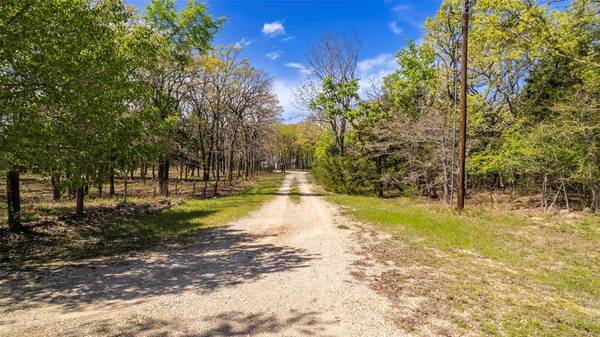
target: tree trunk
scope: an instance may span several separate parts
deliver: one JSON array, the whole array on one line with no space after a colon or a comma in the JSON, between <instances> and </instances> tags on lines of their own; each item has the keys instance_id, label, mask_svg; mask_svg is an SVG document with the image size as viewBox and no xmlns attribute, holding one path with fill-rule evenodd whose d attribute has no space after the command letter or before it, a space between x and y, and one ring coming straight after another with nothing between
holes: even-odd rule
<instances>
[{"instance_id":1,"label":"tree trunk","mask_svg":"<svg viewBox=\"0 0 600 337\"><path fill-rule=\"evenodd\" d=\"M382 159L383 158L379 157L376 160L376 167L378 176L378 180L376 184L376 191L377 195L379 198L383 198L384 196L383 188L382 173L383 172L382 167L383 167L382 163Z\"/></svg>"},{"instance_id":2,"label":"tree trunk","mask_svg":"<svg viewBox=\"0 0 600 337\"><path fill-rule=\"evenodd\" d=\"M146 183L147 169L147 165L144 161L141 165L141 178L144 185Z\"/></svg>"},{"instance_id":3,"label":"tree trunk","mask_svg":"<svg viewBox=\"0 0 600 337\"><path fill-rule=\"evenodd\" d=\"M127 203L127 195L128 191L127 189L128 185L128 181L127 176L125 173L123 177L124 183L124 190L123 199L123 203Z\"/></svg>"},{"instance_id":4,"label":"tree trunk","mask_svg":"<svg viewBox=\"0 0 600 337\"><path fill-rule=\"evenodd\" d=\"M110 197L114 197L115 195L115 178L114 171L111 167L111 169L109 177L109 195Z\"/></svg>"},{"instance_id":5,"label":"tree trunk","mask_svg":"<svg viewBox=\"0 0 600 337\"><path fill-rule=\"evenodd\" d=\"M233 160L234 156L233 145L230 149L229 155L228 170L229 171L228 174L229 185L232 186L233 184Z\"/></svg>"},{"instance_id":6,"label":"tree trunk","mask_svg":"<svg viewBox=\"0 0 600 337\"><path fill-rule=\"evenodd\" d=\"M159 187L159 192L161 195L168 196L169 192L168 188L169 178L169 160L165 158L164 158L159 161L158 171Z\"/></svg>"},{"instance_id":7,"label":"tree trunk","mask_svg":"<svg viewBox=\"0 0 600 337\"><path fill-rule=\"evenodd\" d=\"M220 162L220 154L218 153L216 154L215 167L216 165L215 182L214 187L213 196L217 196L218 194L218 185L220 178L220 168L219 170Z\"/></svg>"},{"instance_id":8,"label":"tree trunk","mask_svg":"<svg viewBox=\"0 0 600 337\"><path fill-rule=\"evenodd\" d=\"M79 217L83 216L84 200L84 186L81 186L77 188L76 193L76 215Z\"/></svg>"},{"instance_id":9,"label":"tree trunk","mask_svg":"<svg viewBox=\"0 0 600 337\"><path fill-rule=\"evenodd\" d=\"M52 175L51 178L51 182L53 190L53 201L57 201L60 200L61 195L60 182L60 176L56 175Z\"/></svg>"},{"instance_id":10,"label":"tree trunk","mask_svg":"<svg viewBox=\"0 0 600 337\"><path fill-rule=\"evenodd\" d=\"M16 167L7 172L7 198L8 220L8 224L11 231L21 231L24 229L21 223L20 194L20 182L19 171Z\"/></svg>"},{"instance_id":11,"label":"tree trunk","mask_svg":"<svg viewBox=\"0 0 600 337\"><path fill-rule=\"evenodd\" d=\"M103 196L103 183L99 183L97 186L98 194L98 198L102 198Z\"/></svg>"}]
</instances>

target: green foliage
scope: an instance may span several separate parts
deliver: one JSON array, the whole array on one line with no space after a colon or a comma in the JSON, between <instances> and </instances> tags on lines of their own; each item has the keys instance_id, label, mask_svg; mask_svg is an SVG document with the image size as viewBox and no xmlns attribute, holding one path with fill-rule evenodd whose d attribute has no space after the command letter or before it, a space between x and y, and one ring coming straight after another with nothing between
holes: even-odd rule
<instances>
[{"instance_id":1,"label":"green foliage","mask_svg":"<svg viewBox=\"0 0 600 337\"><path fill-rule=\"evenodd\" d=\"M316 97L309 102L309 108L321 115L323 119L327 122L334 135L336 150L338 155L344 155L345 149L346 132L348 127L359 115L360 109L356 109L356 102L359 98L358 91L359 87L358 80L354 79L346 81L340 81L336 82L332 77L326 77L323 81L320 91Z\"/></svg>"},{"instance_id":2,"label":"green foliage","mask_svg":"<svg viewBox=\"0 0 600 337\"><path fill-rule=\"evenodd\" d=\"M415 117L424 111L422 110L430 104L427 102L433 98L432 88L436 79L436 71L433 67L433 63L435 59L435 55L432 50L425 45L421 46L417 46L414 42L409 40L407 48L400 51L397 56L397 61L401 69L388 76L384 79L384 88L387 98L391 104L398 107L411 116Z\"/></svg>"},{"instance_id":3,"label":"green foliage","mask_svg":"<svg viewBox=\"0 0 600 337\"><path fill-rule=\"evenodd\" d=\"M146 6L146 22L167 40L167 49L173 53L173 56L182 61L189 58L191 50L196 50L202 53L209 49L212 38L220 29L224 22L224 18L213 19L212 16L206 13L206 8L204 4L195 0L187 0L186 8L181 11L177 10L175 4L172 0L154 0Z\"/></svg>"},{"instance_id":4,"label":"green foliage","mask_svg":"<svg viewBox=\"0 0 600 337\"><path fill-rule=\"evenodd\" d=\"M598 105L600 90L600 5L597 1L577 0L564 7L559 7L525 1L495 0L472 1L469 34L467 161L469 187L498 188L511 187L520 192L542 194L541 206L548 207L558 195L566 207L570 207L568 199L580 199L579 207L600 208L599 128ZM409 192L450 199L456 168L455 153L458 93L457 89L461 23L461 0L445 0L436 15L427 20L424 41L419 45L411 42L397 54L399 70L385 77L381 97L353 105L352 111L339 108L336 83L325 80L320 96L312 102L311 109L326 112L325 116L347 116L351 123L343 138L339 138L338 125L331 125L333 144L348 143L343 159L334 159L322 154L316 156L320 171L315 174L329 185L342 184L338 191L350 191L349 182L359 187L353 190L376 191L379 195ZM316 148L322 152L326 147Z\"/></svg>"},{"instance_id":5,"label":"green foliage","mask_svg":"<svg viewBox=\"0 0 600 337\"><path fill-rule=\"evenodd\" d=\"M157 0L148 5L145 21L139 21L121 0L110 0L95 2L81 0L53 1L3 1L0 5L0 168L18 168L61 178L63 185L75 188L103 182L113 170L128 170L136 162L153 161L168 150L171 137L178 120L178 89L182 84L182 72L195 54L201 54L210 48L212 37L222 25L224 19L213 19L199 1L189 1L185 10L177 11L173 2Z\"/></svg>"},{"instance_id":6,"label":"green foliage","mask_svg":"<svg viewBox=\"0 0 600 337\"><path fill-rule=\"evenodd\" d=\"M309 122L302 122L295 124L278 124L274 126L273 150L279 159L280 163L286 164L288 168L302 169L311 167L314 155L316 143L322 131L317 125Z\"/></svg>"},{"instance_id":7,"label":"green foliage","mask_svg":"<svg viewBox=\"0 0 600 337\"><path fill-rule=\"evenodd\" d=\"M352 100L358 99L358 80L353 80L346 82L334 82L331 77L327 77L323 82L321 91L314 100L309 103L309 108L316 111L322 111L326 117L331 118L341 117L347 119L352 119L354 116L350 105Z\"/></svg>"}]
</instances>

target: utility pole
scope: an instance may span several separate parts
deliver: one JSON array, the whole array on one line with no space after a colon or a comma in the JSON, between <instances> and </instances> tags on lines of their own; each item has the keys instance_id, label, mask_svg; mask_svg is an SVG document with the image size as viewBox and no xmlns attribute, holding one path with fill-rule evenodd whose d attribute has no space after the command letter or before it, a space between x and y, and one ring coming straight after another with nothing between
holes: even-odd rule
<instances>
[{"instance_id":1,"label":"utility pole","mask_svg":"<svg viewBox=\"0 0 600 337\"><path fill-rule=\"evenodd\" d=\"M466 138L467 116L467 63L468 41L469 0L463 0L462 27L461 63L461 86L460 90L461 94L460 99L460 125L459 138L458 164L457 187L457 191L456 208L460 210L464 208L465 190L465 176Z\"/></svg>"}]
</instances>

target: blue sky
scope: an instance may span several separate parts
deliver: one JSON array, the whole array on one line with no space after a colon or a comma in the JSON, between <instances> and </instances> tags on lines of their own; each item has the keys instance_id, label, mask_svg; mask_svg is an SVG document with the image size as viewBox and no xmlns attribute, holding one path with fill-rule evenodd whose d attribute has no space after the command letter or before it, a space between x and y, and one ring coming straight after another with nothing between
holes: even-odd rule
<instances>
[{"instance_id":1,"label":"blue sky","mask_svg":"<svg viewBox=\"0 0 600 337\"><path fill-rule=\"evenodd\" d=\"M393 71L397 66L393 57L406 43L406 39L420 40L426 17L433 15L439 7L441 0L410 1L406 0L390 1L255 1L214 0L206 2L210 13L216 17L226 17L225 25L214 41L218 44L239 43L244 49L241 56L248 58L254 66L267 72L274 78L274 89L284 109L283 119L290 122L302 119L303 111L295 106L291 90L297 86L303 78L302 69L307 51L311 45L318 41L324 32L339 33L356 33L362 42L360 53L359 74L363 85L379 81L382 76ZM125 0L143 9L146 1L142 0ZM185 5L185 0L176 2L181 6Z\"/></svg>"}]
</instances>

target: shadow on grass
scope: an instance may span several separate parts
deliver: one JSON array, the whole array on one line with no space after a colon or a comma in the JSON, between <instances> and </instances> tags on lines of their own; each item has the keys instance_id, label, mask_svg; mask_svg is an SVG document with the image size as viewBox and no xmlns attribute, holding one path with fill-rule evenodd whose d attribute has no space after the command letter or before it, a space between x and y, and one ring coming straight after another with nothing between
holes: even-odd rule
<instances>
[{"instance_id":1,"label":"shadow on grass","mask_svg":"<svg viewBox=\"0 0 600 337\"><path fill-rule=\"evenodd\" d=\"M244 188L230 195L206 199L190 199L186 204L172 208L162 213L156 211L169 206L171 201L164 199L142 199L142 203L134 204L88 205L83 218L77 218L73 216L71 207L62 204L38 205L36 220L25 223L25 233L13 233L4 227L0 228L0 269L17 270L49 262L62 263L80 259L114 255L148 247L167 240L188 238L193 234L208 227L226 223L259 205L277 190L282 178L277 176L267 176ZM143 215L150 213L154 215Z\"/></svg>"},{"instance_id":2,"label":"shadow on grass","mask_svg":"<svg viewBox=\"0 0 600 337\"><path fill-rule=\"evenodd\" d=\"M96 207L87 209L84 219L68 218L62 221L40 221L26 224L24 233L12 233L3 228L0 234L0 252L2 256L0 260L0 266L9 269L19 269L28 263L65 262L86 258L109 256L149 247L162 241L180 236L183 238L205 227L201 220L219 211L202 209L193 210L173 209L154 215L136 215L119 208Z\"/></svg>"},{"instance_id":3,"label":"shadow on grass","mask_svg":"<svg viewBox=\"0 0 600 337\"><path fill-rule=\"evenodd\" d=\"M234 286L238 284L259 279L265 275L308 266L308 262L317 257L302 249L259 242L263 236L221 227L205 230L194 236L194 243L187 245L175 245L116 260L93 261L83 262L76 266L63 266L53 270L37 270L6 273L0 281L0 306L6 311L11 311L40 306L48 303L60 306L66 311L77 311L80 307L93 302L98 305L116 307L115 301L128 301L140 302L152 296L172 294L187 290L209 292L222 287ZM132 305L128 302L120 305Z\"/></svg>"}]
</instances>

